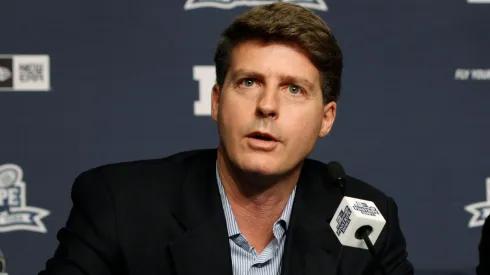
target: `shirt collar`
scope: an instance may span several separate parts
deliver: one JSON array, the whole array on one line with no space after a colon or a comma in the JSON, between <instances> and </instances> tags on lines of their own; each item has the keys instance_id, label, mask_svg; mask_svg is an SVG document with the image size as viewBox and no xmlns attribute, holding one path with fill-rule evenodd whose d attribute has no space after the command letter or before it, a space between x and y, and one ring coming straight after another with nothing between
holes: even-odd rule
<instances>
[{"instance_id":1,"label":"shirt collar","mask_svg":"<svg viewBox=\"0 0 490 275\"><path fill-rule=\"evenodd\" d=\"M216 164L216 177L218 185L223 208L226 220L227 228L229 236L230 237L241 234L239 228L232 210L225 192L219 173L217 163ZM279 224L284 227L285 230L287 230L289 223L292 210L293 203L296 191L296 186L292 192L284 209L279 219L275 222L274 227L275 227Z\"/></svg>"}]
</instances>

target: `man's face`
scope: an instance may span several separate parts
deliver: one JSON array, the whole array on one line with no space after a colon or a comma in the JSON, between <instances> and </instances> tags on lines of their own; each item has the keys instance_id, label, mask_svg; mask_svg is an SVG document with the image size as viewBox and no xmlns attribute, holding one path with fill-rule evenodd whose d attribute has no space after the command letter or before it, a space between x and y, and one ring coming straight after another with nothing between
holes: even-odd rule
<instances>
[{"instance_id":1,"label":"man's face","mask_svg":"<svg viewBox=\"0 0 490 275\"><path fill-rule=\"evenodd\" d=\"M264 175L280 175L291 171L311 152L318 138L327 135L331 128L335 118L336 106L334 102L324 105L322 95L319 72L306 56L293 46L280 43L265 44L257 41L246 41L236 46L233 50L230 64L223 87L214 86L212 96L212 118L217 121L221 143L228 158L241 170Z\"/></svg>"}]
</instances>

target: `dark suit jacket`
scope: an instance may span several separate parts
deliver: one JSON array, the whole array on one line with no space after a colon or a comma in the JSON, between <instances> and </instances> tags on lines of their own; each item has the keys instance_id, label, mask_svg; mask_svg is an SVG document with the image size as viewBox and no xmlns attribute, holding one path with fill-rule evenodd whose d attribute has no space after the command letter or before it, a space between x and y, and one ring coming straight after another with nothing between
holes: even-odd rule
<instances>
[{"instance_id":1,"label":"dark suit jacket","mask_svg":"<svg viewBox=\"0 0 490 275\"><path fill-rule=\"evenodd\" d=\"M481 234L481 239L479 245L479 264L477 268L477 274L480 275L490 275L490 215L485 221Z\"/></svg>"},{"instance_id":2,"label":"dark suit jacket","mask_svg":"<svg viewBox=\"0 0 490 275\"><path fill-rule=\"evenodd\" d=\"M60 244L53 257L47 261L46 268L40 275L123 275L127 274L142 275L185 275L208 274L219 275L232 274L231 258L226 224L215 175L216 149L184 152L161 159L112 164L86 171L76 178L72 191L73 207L65 227L57 234ZM370 253L366 250L341 246L328 224L343 197L341 191L326 175L326 166L318 161L307 160L303 167L298 185L285 244L282 275L371 274L374 267ZM377 205L387 222L375 246L389 274L413 274L413 269L407 258L405 239L399 227L396 204L393 200L369 185L348 176L345 187L348 195L372 201Z\"/></svg>"}]
</instances>

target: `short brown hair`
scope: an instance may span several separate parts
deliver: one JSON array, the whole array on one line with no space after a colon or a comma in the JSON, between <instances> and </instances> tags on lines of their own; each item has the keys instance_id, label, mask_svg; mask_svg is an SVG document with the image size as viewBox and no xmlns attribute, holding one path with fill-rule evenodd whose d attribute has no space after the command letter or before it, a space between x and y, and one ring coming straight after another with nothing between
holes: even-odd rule
<instances>
[{"instance_id":1,"label":"short brown hair","mask_svg":"<svg viewBox=\"0 0 490 275\"><path fill-rule=\"evenodd\" d=\"M214 60L216 67L216 80L218 85L222 87L229 67L229 62L233 48L240 43L249 40L259 40L265 42L273 42L290 43L300 48L309 58L319 71L321 76L321 85L324 103L338 100L340 95L341 79L343 64L342 52L332 32L325 22L313 12L299 5L281 2L257 6L237 17L227 29L222 33L215 53Z\"/></svg>"}]
</instances>

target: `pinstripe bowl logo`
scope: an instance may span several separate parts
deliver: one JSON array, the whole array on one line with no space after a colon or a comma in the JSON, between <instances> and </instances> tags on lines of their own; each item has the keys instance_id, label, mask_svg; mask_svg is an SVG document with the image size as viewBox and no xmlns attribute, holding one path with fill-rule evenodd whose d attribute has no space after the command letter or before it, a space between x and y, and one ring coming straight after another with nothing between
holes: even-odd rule
<instances>
[{"instance_id":1,"label":"pinstripe bowl logo","mask_svg":"<svg viewBox=\"0 0 490 275\"><path fill-rule=\"evenodd\" d=\"M262 0L187 0L184 6L184 10L188 10L202 8L232 9L238 7L249 7L262 5L269 4L276 2L285 2L297 4L306 8L322 11L327 11L328 8L324 0L284 0L280 1Z\"/></svg>"},{"instance_id":2,"label":"pinstripe bowl logo","mask_svg":"<svg viewBox=\"0 0 490 275\"><path fill-rule=\"evenodd\" d=\"M44 209L28 206L26 204L26 186L24 181L23 183L23 171L18 165L12 164L0 165L0 232L6 232L20 230L31 231L36 232L45 233L48 231L41 220L50 214L50 212Z\"/></svg>"},{"instance_id":3,"label":"pinstripe bowl logo","mask_svg":"<svg viewBox=\"0 0 490 275\"><path fill-rule=\"evenodd\" d=\"M476 202L465 206L465 210L471 214L472 214L472 216L468 223L468 227L471 228L483 226L484 223L487 217L489 217L490 213L490 177L486 179L486 200L484 201Z\"/></svg>"}]
</instances>

